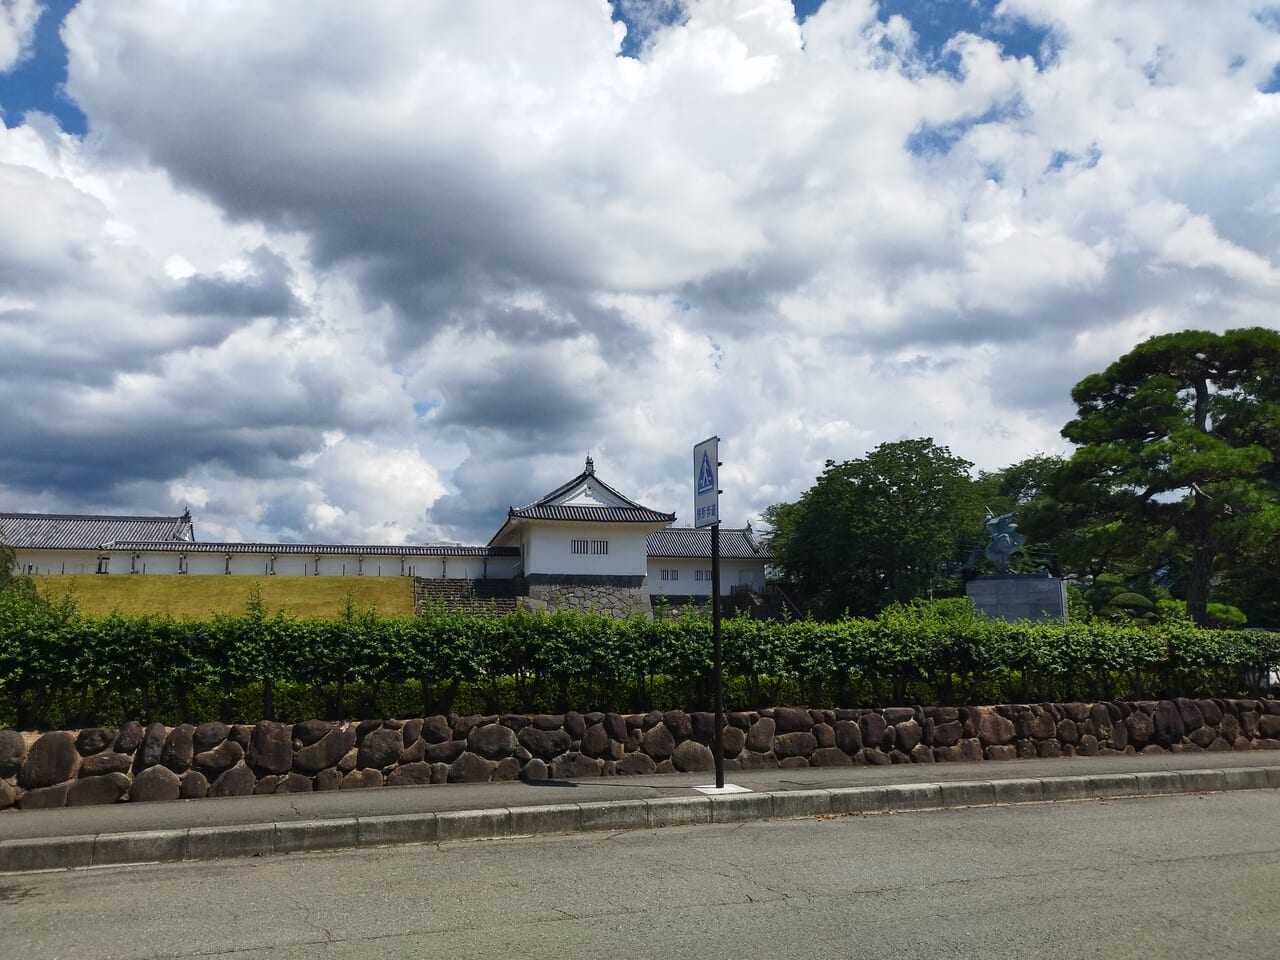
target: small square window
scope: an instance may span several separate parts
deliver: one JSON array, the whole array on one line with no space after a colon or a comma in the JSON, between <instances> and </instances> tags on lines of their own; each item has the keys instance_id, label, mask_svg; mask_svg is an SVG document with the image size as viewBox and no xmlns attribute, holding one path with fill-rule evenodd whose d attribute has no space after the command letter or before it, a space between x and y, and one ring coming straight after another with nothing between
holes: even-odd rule
<instances>
[{"instance_id":1,"label":"small square window","mask_svg":"<svg viewBox=\"0 0 1280 960\"><path fill-rule=\"evenodd\" d=\"M573 539L571 542L571 553L577 555L584 555L588 553L588 541L584 539Z\"/></svg>"},{"instance_id":2,"label":"small square window","mask_svg":"<svg viewBox=\"0 0 1280 960\"><path fill-rule=\"evenodd\" d=\"M608 540L591 540L591 554L596 555L608 555Z\"/></svg>"}]
</instances>

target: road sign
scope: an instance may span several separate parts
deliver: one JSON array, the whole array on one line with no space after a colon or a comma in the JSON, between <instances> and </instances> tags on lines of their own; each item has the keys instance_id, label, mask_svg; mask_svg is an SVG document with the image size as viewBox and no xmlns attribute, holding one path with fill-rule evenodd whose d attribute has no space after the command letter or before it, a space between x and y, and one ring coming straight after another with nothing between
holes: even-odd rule
<instances>
[{"instance_id":1,"label":"road sign","mask_svg":"<svg viewBox=\"0 0 1280 960\"><path fill-rule=\"evenodd\" d=\"M694 528L710 527L719 524L718 499L719 494L718 481L718 437L712 437L694 446Z\"/></svg>"}]
</instances>

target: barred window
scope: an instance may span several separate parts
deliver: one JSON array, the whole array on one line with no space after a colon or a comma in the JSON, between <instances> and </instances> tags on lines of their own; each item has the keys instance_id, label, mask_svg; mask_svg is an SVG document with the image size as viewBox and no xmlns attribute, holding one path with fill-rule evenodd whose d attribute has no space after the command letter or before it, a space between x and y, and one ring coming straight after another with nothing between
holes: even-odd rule
<instances>
[{"instance_id":1,"label":"barred window","mask_svg":"<svg viewBox=\"0 0 1280 960\"><path fill-rule=\"evenodd\" d=\"M608 540L591 540L591 554L598 555L608 555Z\"/></svg>"},{"instance_id":2,"label":"barred window","mask_svg":"<svg viewBox=\"0 0 1280 960\"><path fill-rule=\"evenodd\" d=\"M571 542L571 553L576 555L580 554L584 555L588 553L588 541L584 539L573 539Z\"/></svg>"},{"instance_id":3,"label":"barred window","mask_svg":"<svg viewBox=\"0 0 1280 960\"><path fill-rule=\"evenodd\" d=\"M664 581L674 581L678 580L679 573L679 569L661 569L660 574L660 579Z\"/></svg>"}]
</instances>

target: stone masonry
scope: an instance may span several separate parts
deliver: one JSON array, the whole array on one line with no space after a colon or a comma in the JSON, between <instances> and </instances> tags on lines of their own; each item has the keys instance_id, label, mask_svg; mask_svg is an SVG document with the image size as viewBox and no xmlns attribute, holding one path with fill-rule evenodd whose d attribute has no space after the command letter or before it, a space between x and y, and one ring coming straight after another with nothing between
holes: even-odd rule
<instances>
[{"instance_id":1,"label":"stone masonry","mask_svg":"<svg viewBox=\"0 0 1280 960\"><path fill-rule=\"evenodd\" d=\"M311 720L293 724L265 721L252 726L211 723L170 727L129 722L119 728L34 733L0 730L0 811L110 803L515 779L537 780L712 770L713 714L672 711L630 715L597 712L548 715L441 716L349 722ZM1105 754L1280 749L1280 700L1179 699L1166 701L1016 704L978 707L908 707L824 710L788 707L729 713L723 735L726 770L973 761Z\"/></svg>"}]
</instances>

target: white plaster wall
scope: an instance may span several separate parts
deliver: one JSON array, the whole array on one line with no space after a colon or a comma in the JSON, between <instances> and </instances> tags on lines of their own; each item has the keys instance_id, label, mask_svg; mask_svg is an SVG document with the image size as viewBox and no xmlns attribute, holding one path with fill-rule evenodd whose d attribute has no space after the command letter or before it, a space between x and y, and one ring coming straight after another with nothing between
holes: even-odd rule
<instances>
[{"instance_id":1,"label":"white plaster wall","mask_svg":"<svg viewBox=\"0 0 1280 960\"><path fill-rule=\"evenodd\" d=\"M49 551L38 551L17 549L15 555L14 570L21 574L96 574L98 551L59 550ZM127 556L123 572L128 572Z\"/></svg>"},{"instance_id":2,"label":"white plaster wall","mask_svg":"<svg viewBox=\"0 0 1280 960\"><path fill-rule=\"evenodd\" d=\"M696 570L711 570L711 561L709 557L696 559L674 559L650 558L648 564L648 587L651 595L673 595L710 596L712 584L710 579L696 580ZM750 583L754 593L763 593L765 581L765 566L764 561L739 560L721 558L720 591L722 596L727 596L733 587L741 583ZM663 581L660 574L663 569L678 570L678 581Z\"/></svg>"},{"instance_id":3,"label":"white plaster wall","mask_svg":"<svg viewBox=\"0 0 1280 960\"><path fill-rule=\"evenodd\" d=\"M188 572L192 575L210 575L223 574L225 570L225 555L200 553L189 555L188 562Z\"/></svg>"},{"instance_id":4,"label":"white plaster wall","mask_svg":"<svg viewBox=\"0 0 1280 960\"><path fill-rule=\"evenodd\" d=\"M133 562L132 569L126 563L124 572L131 570L136 573L157 574L178 574L180 554L148 554L144 553L139 555ZM114 557L111 566L115 567L117 562Z\"/></svg>"},{"instance_id":5,"label":"white plaster wall","mask_svg":"<svg viewBox=\"0 0 1280 960\"><path fill-rule=\"evenodd\" d=\"M645 541L649 528L638 525L576 524L557 523L545 525L530 524L525 570L527 574L583 574L629 576L645 576L648 568ZM572 539L608 540L608 555L574 554L570 551Z\"/></svg>"}]
</instances>

